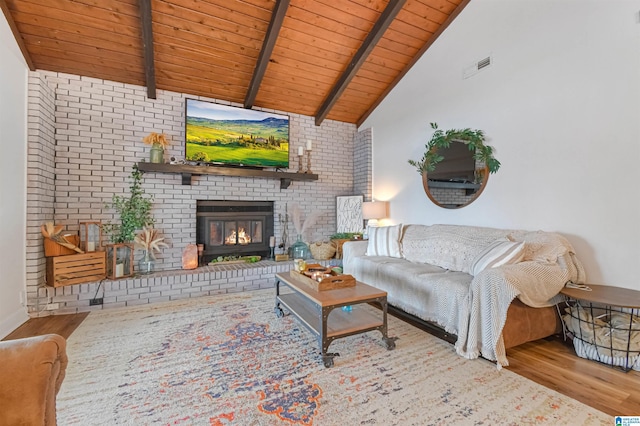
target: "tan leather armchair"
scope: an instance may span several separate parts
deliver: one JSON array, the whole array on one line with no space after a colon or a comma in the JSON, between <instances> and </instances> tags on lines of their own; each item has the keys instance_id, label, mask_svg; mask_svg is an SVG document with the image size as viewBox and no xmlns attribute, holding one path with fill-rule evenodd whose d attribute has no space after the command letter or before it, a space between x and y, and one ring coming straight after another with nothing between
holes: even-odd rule
<instances>
[{"instance_id":1,"label":"tan leather armchair","mask_svg":"<svg viewBox=\"0 0 640 426\"><path fill-rule=\"evenodd\" d=\"M62 336L52 334L7 341L0 341L0 425L56 425L56 396L64 378L68 360L66 353L66 341Z\"/></svg>"}]
</instances>

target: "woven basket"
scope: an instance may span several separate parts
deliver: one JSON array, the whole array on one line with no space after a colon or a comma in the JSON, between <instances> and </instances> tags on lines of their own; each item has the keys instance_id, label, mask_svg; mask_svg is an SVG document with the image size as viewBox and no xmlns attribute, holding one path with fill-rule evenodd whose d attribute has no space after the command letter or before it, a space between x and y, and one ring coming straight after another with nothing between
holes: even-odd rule
<instances>
[{"instance_id":1,"label":"woven basket","mask_svg":"<svg viewBox=\"0 0 640 426\"><path fill-rule=\"evenodd\" d=\"M314 242L309 245L313 258L319 260L327 260L332 258L336 252L336 248L333 242L329 241L322 241L320 242Z\"/></svg>"}]
</instances>

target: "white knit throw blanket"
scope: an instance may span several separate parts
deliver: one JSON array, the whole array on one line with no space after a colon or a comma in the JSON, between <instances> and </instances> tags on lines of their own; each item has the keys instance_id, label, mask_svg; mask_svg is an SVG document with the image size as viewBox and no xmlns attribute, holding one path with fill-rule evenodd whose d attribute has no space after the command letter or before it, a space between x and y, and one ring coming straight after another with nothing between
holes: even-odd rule
<instances>
[{"instance_id":1,"label":"white knit throw blanket","mask_svg":"<svg viewBox=\"0 0 640 426\"><path fill-rule=\"evenodd\" d=\"M483 271L473 279L465 305L468 309L469 323L461 325L456 344L457 353L469 359L476 358L480 355L488 359L497 361L498 369L508 365L502 334L509 306L517 296L525 304L534 307L552 306L558 299L558 293L569 280L578 283L584 282L585 276L583 266L578 260L570 243L559 234L538 231L534 232L516 231L510 234L510 240L526 242L526 254L523 262Z\"/></svg>"}]
</instances>

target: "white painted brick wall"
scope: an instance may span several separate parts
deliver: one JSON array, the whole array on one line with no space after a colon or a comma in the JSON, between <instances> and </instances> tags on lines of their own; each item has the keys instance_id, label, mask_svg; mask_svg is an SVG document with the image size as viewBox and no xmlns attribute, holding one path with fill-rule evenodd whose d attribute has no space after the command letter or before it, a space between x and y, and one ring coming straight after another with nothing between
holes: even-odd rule
<instances>
[{"instance_id":1,"label":"white painted brick wall","mask_svg":"<svg viewBox=\"0 0 640 426\"><path fill-rule=\"evenodd\" d=\"M93 220L115 220L115 212L105 207L114 194L127 195L133 163L149 159L149 147L141 141L150 132L165 132L172 143L165 152L165 162L172 156L184 158L184 102L188 95L159 90L155 100L147 99L144 87L66 74L40 71L30 74L30 104L29 169L28 208L31 213L27 238L31 243L28 249L28 271L29 308L34 316L43 303L59 303L61 307L54 313L65 313L102 308L87 306L97 288L97 283L72 287L77 290L68 292L67 288L47 289L44 302L36 301L37 289L44 279L44 264L39 225L52 219L70 231L77 231L79 222ZM335 196L354 194L355 157L360 179L370 186L370 179L363 176L369 169L362 162L370 161L370 136L361 138L364 154L354 156L355 125L327 120L320 127L315 126L313 117L277 111L290 116L291 153L309 139L313 140L312 171L320 176L318 181L304 182L294 181L288 189L281 191L279 180L204 175L193 177L191 186L181 185L181 175L145 173L142 185L146 193L154 197L152 213L160 231L170 246L157 256L156 270L173 271L180 270L182 252L186 245L195 242L195 200L273 200L276 213L275 234L278 241L282 231L278 218L285 212L285 204L298 203L306 214L318 210L326 212L306 237L307 241L326 239L335 232ZM158 288L157 279L131 279L116 287L116 282L104 281L105 306L119 306L207 294L257 288L272 284L272 275L251 282L243 275L236 280L227 278L213 279L209 273L197 279L193 276L179 285L162 283ZM295 229L288 223L289 245L295 240ZM297 156L290 157L290 171L297 170ZM145 290L134 290L140 284ZM199 98L210 102L215 99ZM360 189L355 193L367 193Z\"/></svg>"},{"instance_id":2,"label":"white painted brick wall","mask_svg":"<svg viewBox=\"0 0 640 426\"><path fill-rule=\"evenodd\" d=\"M55 193L55 124L54 111L55 93L53 88L49 86L44 78L36 73L32 73L29 77L28 98L28 109L27 164L28 169L27 186L27 216L26 259L27 301L30 310L40 310L46 305L49 292L44 288L46 267L40 225L53 220Z\"/></svg>"},{"instance_id":3,"label":"white painted brick wall","mask_svg":"<svg viewBox=\"0 0 640 426\"><path fill-rule=\"evenodd\" d=\"M354 186L354 194L363 194L366 201L371 201L373 196L372 191L372 149L373 137L371 128L367 128L356 133L354 141L354 162L353 166Z\"/></svg>"}]
</instances>

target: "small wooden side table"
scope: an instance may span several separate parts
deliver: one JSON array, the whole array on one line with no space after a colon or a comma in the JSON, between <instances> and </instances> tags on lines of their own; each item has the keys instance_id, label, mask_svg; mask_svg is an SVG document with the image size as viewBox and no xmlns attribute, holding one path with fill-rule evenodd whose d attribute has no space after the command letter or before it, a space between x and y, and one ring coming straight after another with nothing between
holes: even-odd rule
<instances>
[{"instance_id":1,"label":"small wooden side table","mask_svg":"<svg viewBox=\"0 0 640 426\"><path fill-rule=\"evenodd\" d=\"M559 292L572 299L581 300L613 306L629 308L640 308L640 291L623 288L602 285L586 284L591 290L591 291L565 287Z\"/></svg>"},{"instance_id":2,"label":"small wooden side table","mask_svg":"<svg viewBox=\"0 0 640 426\"><path fill-rule=\"evenodd\" d=\"M640 349L634 348L628 343L626 349L615 347L612 340L613 335L625 337L630 343L632 335L640 333L640 291L629 289L602 285L586 284L590 290L566 287L559 292L567 297L569 305L575 305L581 302L589 302L580 304L586 313L571 316L571 320L574 325L579 323L579 331L570 333L574 336L574 346L579 356L597 361L627 371L631 370L635 364L640 363ZM621 324L611 325L605 321L616 315L628 316L623 329ZM595 340L598 329L604 328L607 330L605 339ZM607 325L603 326L601 322L596 323L596 317L604 320ZM562 314L564 329L570 331ZM590 318L591 322L586 321Z\"/></svg>"}]
</instances>

